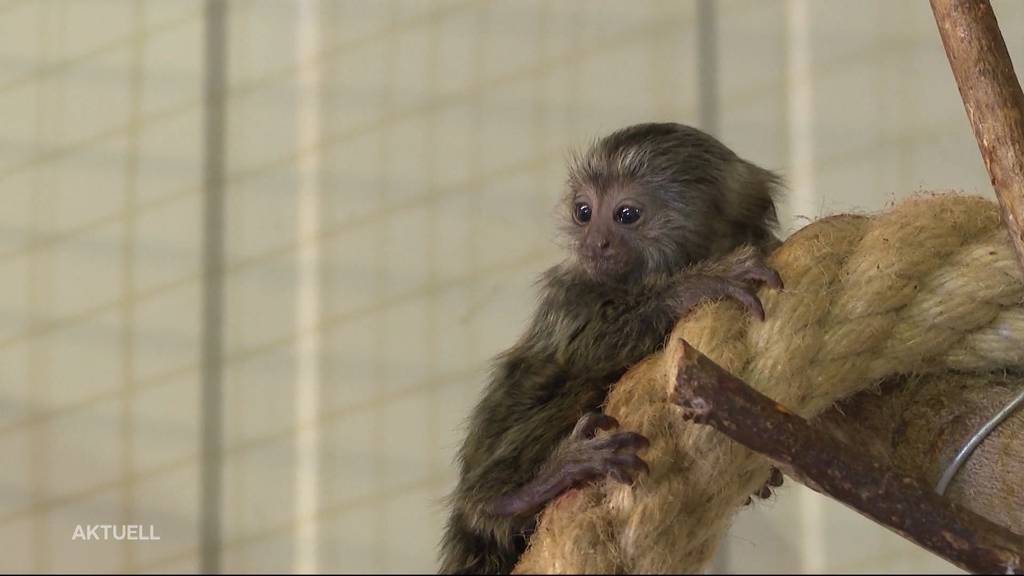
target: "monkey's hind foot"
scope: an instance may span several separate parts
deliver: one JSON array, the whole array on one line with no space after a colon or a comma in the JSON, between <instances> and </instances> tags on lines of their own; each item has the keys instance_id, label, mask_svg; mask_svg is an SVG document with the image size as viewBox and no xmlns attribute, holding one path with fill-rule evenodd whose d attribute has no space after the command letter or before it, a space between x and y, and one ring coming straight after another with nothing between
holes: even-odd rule
<instances>
[{"instance_id":1,"label":"monkey's hind foot","mask_svg":"<svg viewBox=\"0 0 1024 576\"><path fill-rule=\"evenodd\" d=\"M491 504L489 510L499 516L514 516L536 514L550 501L567 490L581 485L608 477L622 483L631 483L639 476L648 472L647 464L637 455L638 451L648 447L649 441L643 436L633 432L615 432L600 436L596 436L597 430L610 430L619 426L613 417L594 412L585 415L579 419L571 435L565 439L534 479L517 489L499 496Z\"/></svg>"},{"instance_id":2,"label":"monkey's hind foot","mask_svg":"<svg viewBox=\"0 0 1024 576\"><path fill-rule=\"evenodd\" d=\"M614 418L603 413L589 412L579 419L572 433L560 452L561 468L567 483L573 486L606 477L610 477L619 482L630 484L640 475L648 473L648 465L635 453L650 445L644 436L634 432L615 432L598 437L597 430L610 430L618 427L620 423Z\"/></svg>"},{"instance_id":3,"label":"monkey's hind foot","mask_svg":"<svg viewBox=\"0 0 1024 576\"><path fill-rule=\"evenodd\" d=\"M750 505L753 500L753 495L761 499L767 499L773 495L773 488L777 488L782 486L784 481L784 477L782 473L779 469L772 467L770 476L763 486L754 492L752 496L748 496L744 505Z\"/></svg>"}]
</instances>

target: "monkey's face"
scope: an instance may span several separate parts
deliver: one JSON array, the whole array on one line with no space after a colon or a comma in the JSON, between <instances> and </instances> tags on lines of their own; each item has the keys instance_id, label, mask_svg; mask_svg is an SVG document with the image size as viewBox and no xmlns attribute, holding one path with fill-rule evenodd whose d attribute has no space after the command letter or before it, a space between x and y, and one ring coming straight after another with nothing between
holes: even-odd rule
<instances>
[{"instance_id":1,"label":"monkey's face","mask_svg":"<svg viewBox=\"0 0 1024 576\"><path fill-rule=\"evenodd\" d=\"M648 232L650 223L653 219L649 211L656 209L644 195L636 193L636 188L623 186L605 190L598 190L588 187L576 191L571 197L569 209L572 221L569 232L577 260L591 276L599 280L618 280L646 272L648 267L646 247L649 243Z\"/></svg>"}]
</instances>

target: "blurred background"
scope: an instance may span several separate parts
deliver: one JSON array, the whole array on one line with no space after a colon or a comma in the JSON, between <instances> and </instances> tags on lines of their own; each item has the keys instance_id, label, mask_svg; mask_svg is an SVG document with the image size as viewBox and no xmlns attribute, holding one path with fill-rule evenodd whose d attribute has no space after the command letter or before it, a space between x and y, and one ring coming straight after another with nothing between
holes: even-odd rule
<instances>
[{"instance_id":1,"label":"blurred background","mask_svg":"<svg viewBox=\"0 0 1024 576\"><path fill-rule=\"evenodd\" d=\"M656 120L690 123L713 133L743 156L784 175L791 190L780 211L787 234L816 216L841 211L875 211L918 190L951 188L992 195L926 1L757 0L574 1L508 0L0 0L0 514L0 571L11 572L113 571L404 572L436 571L435 551L464 421L484 381L487 361L515 340L534 306L534 277L561 257L554 230L567 150L631 123ZM712 570L722 572L955 572L953 568L840 506L790 484L777 497L741 513ZM159 541L74 541L77 525L150 525ZM1012 56L1024 63L1024 2L993 2Z\"/></svg>"}]
</instances>

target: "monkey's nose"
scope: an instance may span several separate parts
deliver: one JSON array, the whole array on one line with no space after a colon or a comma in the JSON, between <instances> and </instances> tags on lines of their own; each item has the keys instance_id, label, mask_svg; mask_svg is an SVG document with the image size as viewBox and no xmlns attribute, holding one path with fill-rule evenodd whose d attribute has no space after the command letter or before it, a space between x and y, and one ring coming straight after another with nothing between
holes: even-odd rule
<instances>
[{"instance_id":1,"label":"monkey's nose","mask_svg":"<svg viewBox=\"0 0 1024 576\"><path fill-rule=\"evenodd\" d=\"M608 249L610 245L610 241L607 239L602 239L598 241L598 248L603 251L607 250Z\"/></svg>"}]
</instances>

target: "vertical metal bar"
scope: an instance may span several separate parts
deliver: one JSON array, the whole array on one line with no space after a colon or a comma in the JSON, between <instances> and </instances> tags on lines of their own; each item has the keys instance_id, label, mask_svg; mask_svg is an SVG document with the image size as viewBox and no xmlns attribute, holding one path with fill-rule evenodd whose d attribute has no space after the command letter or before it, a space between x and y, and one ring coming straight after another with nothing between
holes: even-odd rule
<instances>
[{"instance_id":1,"label":"vertical metal bar","mask_svg":"<svg viewBox=\"0 0 1024 576\"><path fill-rule=\"evenodd\" d=\"M295 418L297 429L295 440L296 462L294 497L296 518L294 572L299 574L317 573L319 564L319 524L317 515L320 505L320 425L318 421L321 387L321 336L319 326L321 311L321 229L320 142L322 70L320 32L321 0L300 0L297 7L296 28L296 59L297 75L296 134L298 190L297 195L297 252L298 268L296 304L296 379Z\"/></svg>"},{"instance_id":2,"label":"vertical metal bar","mask_svg":"<svg viewBox=\"0 0 1024 576\"><path fill-rule=\"evenodd\" d=\"M719 74L717 9L716 0L697 0L696 11L697 66L698 76L698 121L702 130L714 136L719 136L719 93L718 78Z\"/></svg>"},{"instance_id":3,"label":"vertical metal bar","mask_svg":"<svg viewBox=\"0 0 1024 576\"><path fill-rule=\"evenodd\" d=\"M134 411L136 403L135 375L136 369L135 331L136 317L136 262L137 224L136 210L138 199L140 141L146 41L146 6L144 2L134 2L133 7L133 26L135 36L132 47L130 80L131 86L130 125L124 170L125 191L123 200L125 216L122 225L122 268L121 285L122 293L121 366L122 384L124 396L120 416L123 488L120 495L121 517L123 525L135 524L136 463L135 458L137 443ZM128 543L123 548L123 563L122 570L126 573L136 573L137 556L135 547Z\"/></svg>"},{"instance_id":4,"label":"vertical metal bar","mask_svg":"<svg viewBox=\"0 0 1024 576\"><path fill-rule=\"evenodd\" d=\"M816 216L814 117L814 81L812 64L811 9L808 0L787 0L787 65L786 76L788 103L787 117L789 131L790 179L790 215L811 218Z\"/></svg>"},{"instance_id":5,"label":"vertical metal bar","mask_svg":"<svg viewBox=\"0 0 1024 576\"><path fill-rule=\"evenodd\" d=\"M786 0L786 34L787 42L786 65L786 88L789 105L787 112L789 139L790 192L789 221L791 226L797 217L812 218L816 216L814 133L814 83L812 61L811 8L808 0ZM825 498L808 489L798 491L800 518L801 565L805 573L820 573L827 569L827 551L825 535Z\"/></svg>"},{"instance_id":6,"label":"vertical metal bar","mask_svg":"<svg viewBox=\"0 0 1024 576\"><path fill-rule=\"evenodd\" d=\"M48 144L61 136L65 82L61 80L54 83L36 82L34 88L35 103L33 145L33 157L43 157ZM27 286L28 290L29 328L34 330L44 326L54 302L53 293L54 258L52 249L31 251L28 260ZM39 3L36 7L36 54L34 65L41 68L52 64L56 59L55 54L63 54L66 25L66 4ZM48 424L29 427L29 497L34 506L43 501L51 491L52 466L50 457L54 436ZM55 170L38 169L31 172L32 193L29 216L29 242L36 243L47 237L54 228L55 203L54 190ZM44 337L29 339L26 377L27 395L32 407L43 406L53 393L51 382L52 341ZM31 548L28 552L34 573L47 573L53 571L53 545L47 514L34 512L31 524Z\"/></svg>"},{"instance_id":7,"label":"vertical metal bar","mask_svg":"<svg viewBox=\"0 0 1024 576\"><path fill-rule=\"evenodd\" d=\"M716 137L720 137L719 114L719 91L718 80L719 74L717 9L716 0L696 0L696 49L698 122L700 129ZM712 561L710 572L721 574L730 573L730 560L731 552L728 538L721 541L718 551Z\"/></svg>"},{"instance_id":8,"label":"vertical metal bar","mask_svg":"<svg viewBox=\"0 0 1024 576\"><path fill-rule=\"evenodd\" d=\"M224 189L225 155L225 97L227 0L207 0L205 10L204 159L203 297L202 304L201 413L200 510L199 514L200 572L208 574L221 573L223 398Z\"/></svg>"}]
</instances>

